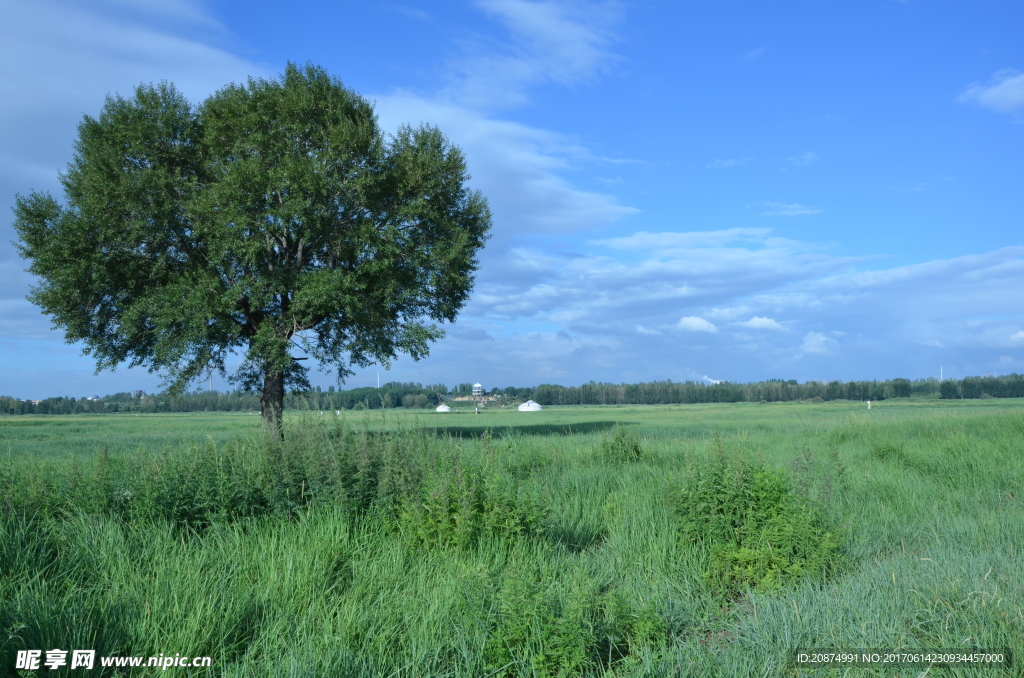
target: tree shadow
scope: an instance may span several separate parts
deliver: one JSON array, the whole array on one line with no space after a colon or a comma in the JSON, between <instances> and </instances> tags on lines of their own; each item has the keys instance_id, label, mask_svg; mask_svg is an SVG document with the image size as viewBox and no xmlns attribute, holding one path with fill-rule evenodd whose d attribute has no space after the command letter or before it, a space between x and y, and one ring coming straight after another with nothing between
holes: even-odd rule
<instances>
[{"instance_id":1,"label":"tree shadow","mask_svg":"<svg viewBox=\"0 0 1024 678\"><path fill-rule=\"evenodd\" d=\"M579 422L571 424L534 424L500 427L448 425L444 426L424 426L424 431L431 431L440 436L450 436L454 438L478 438L487 433L493 438L500 438L517 435L528 436L539 436L568 435L580 433L591 433L604 431L619 425L628 424L632 422L595 421L593 422Z\"/></svg>"}]
</instances>

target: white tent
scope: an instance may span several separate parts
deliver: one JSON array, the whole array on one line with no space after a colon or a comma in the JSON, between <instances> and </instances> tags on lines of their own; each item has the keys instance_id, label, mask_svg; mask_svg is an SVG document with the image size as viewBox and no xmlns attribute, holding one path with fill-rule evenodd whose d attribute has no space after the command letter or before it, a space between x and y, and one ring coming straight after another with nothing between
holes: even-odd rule
<instances>
[{"instance_id":1,"label":"white tent","mask_svg":"<svg viewBox=\"0 0 1024 678\"><path fill-rule=\"evenodd\" d=\"M443 403L436 408L436 412L443 413L450 412L451 408L446 404Z\"/></svg>"},{"instance_id":2,"label":"white tent","mask_svg":"<svg viewBox=\"0 0 1024 678\"><path fill-rule=\"evenodd\" d=\"M517 410L525 412L540 411L543 409L541 405L532 400L529 400L519 406Z\"/></svg>"}]
</instances>

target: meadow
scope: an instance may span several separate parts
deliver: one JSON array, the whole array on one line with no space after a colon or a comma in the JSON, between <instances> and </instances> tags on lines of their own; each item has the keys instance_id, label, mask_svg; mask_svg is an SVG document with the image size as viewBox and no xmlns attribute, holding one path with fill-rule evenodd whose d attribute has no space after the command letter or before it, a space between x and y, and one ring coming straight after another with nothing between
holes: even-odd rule
<instances>
[{"instance_id":1,"label":"meadow","mask_svg":"<svg viewBox=\"0 0 1024 678\"><path fill-rule=\"evenodd\" d=\"M655 406L551 407L537 413L491 410L443 415L421 410L288 412L284 443L260 436L258 417L242 413L17 417L0 420L0 675L32 675L12 668L18 649L94 648L98 655L210 655L211 669L169 669L181 675L254 676L922 676L926 667L794 669L790 656L796 648L1006 649L1015 654L1013 668L995 671L969 665L929 670L951 676L1021 675L1024 658L1024 400L956 401L902 398L872 404L846 401ZM152 675L154 670L96 669L76 675Z\"/></svg>"}]
</instances>

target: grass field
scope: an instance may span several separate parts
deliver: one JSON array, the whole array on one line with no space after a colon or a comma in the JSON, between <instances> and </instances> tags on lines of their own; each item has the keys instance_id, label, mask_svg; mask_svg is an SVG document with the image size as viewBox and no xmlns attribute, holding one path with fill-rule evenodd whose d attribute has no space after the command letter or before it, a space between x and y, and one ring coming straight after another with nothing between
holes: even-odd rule
<instances>
[{"instance_id":1,"label":"grass field","mask_svg":"<svg viewBox=\"0 0 1024 678\"><path fill-rule=\"evenodd\" d=\"M1024 649L1024 402L1015 400L948 401L901 399L866 405L850 402L548 408L538 413L495 411L442 415L425 411L289 413L285 444L260 438L258 416L243 414L41 417L0 419L0 675L13 675L17 649L94 648L98 655L211 655L211 670L170 669L182 675L270 676L648 676L923 675L925 668L793 669L788 656L795 648L1011 649L1017 662L1012 669L932 668L951 676L1023 675ZM80 675L118 675L98 668Z\"/></svg>"}]
</instances>

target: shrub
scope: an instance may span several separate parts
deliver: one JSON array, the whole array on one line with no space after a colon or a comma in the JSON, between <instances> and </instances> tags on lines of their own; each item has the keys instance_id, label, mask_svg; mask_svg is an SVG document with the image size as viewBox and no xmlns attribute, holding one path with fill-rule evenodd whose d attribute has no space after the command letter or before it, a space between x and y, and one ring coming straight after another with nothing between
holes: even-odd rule
<instances>
[{"instance_id":1,"label":"shrub","mask_svg":"<svg viewBox=\"0 0 1024 678\"><path fill-rule=\"evenodd\" d=\"M663 617L648 601L632 607L631 598L602 584L591 574L580 571L566 573L543 571L537 567L515 562L506 567L508 574L497 593L495 603L496 615L485 646L485 662L489 670L505 675L566 676L601 674L600 669L613 667L640 650L655 647L666 638L667 627Z\"/></svg>"},{"instance_id":2,"label":"shrub","mask_svg":"<svg viewBox=\"0 0 1024 678\"><path fill-rule=\"evenodd\" d=\"M773 589L806 576L819 576L833 570L841 560L839 535L826 528L821 517L794 489L785 473L754 462L729 459L720 449L691 469L686 480L673 499L680 519L680 539L708 544L712 561L704 579L724 591L735 593L746 587Z\"/></svg>"},{"instance_id":3,"label":"shrub","mask_svg":"<svg viewBox=\"0 0 1024 678\"><path fill-rule=\"evenodd\" d=\"M469 547L485 537L513 538L537 534L543 529L548 511L536 496L515 482L511 476L493 467L474 467L456 455L440 459L430 459L424 467L415 471L405 492L395 498L390 510L395 524L401 533L412 542L423 547L444 546Z\"/></svg>"},{"instance_id":4,"label":"shrub","mask_svg":"<svg viewBox=\"0 0 1024 678\"><path fill-rule=\"evenodd\" d=\"M644 447L640 438L632 428L617 425L614 429L612 436L603 441L601 450L604 460L611 463L634 462L648 458L650 455Z\"/></svg>"}]
</instances>

